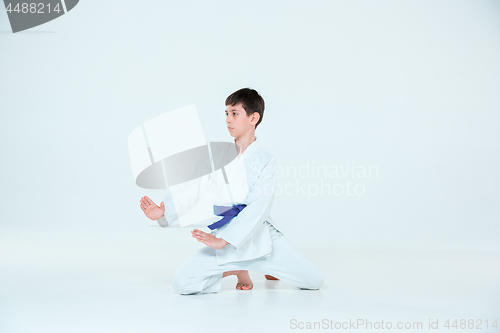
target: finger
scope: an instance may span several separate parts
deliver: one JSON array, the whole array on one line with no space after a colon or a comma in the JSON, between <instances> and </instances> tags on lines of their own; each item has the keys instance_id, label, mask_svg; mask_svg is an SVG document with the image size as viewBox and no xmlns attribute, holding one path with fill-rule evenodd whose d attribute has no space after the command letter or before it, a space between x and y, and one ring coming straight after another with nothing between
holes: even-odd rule
<instances>
[{"instance_id":1,"label":"finger","mask_svg":"<svg viewBox=\"0 0 500 333\"><path fill-rule=\"evenodd\" d=\"M205 237L206 236L200 235L202 236L198 235L197 238L198 239L201 241L206 242L210 241Z\"/></svg>"},{"instance_id":2,"label":"finger","mask_svg":"<svg viewBox=\"0 0 500 333\"><path fill-rule=\"evenodd\" d=\"M146 197L145 197L147 202L152 205L155 203L150 199L151 198Z\"/></svg>"},{"instance_id":3,"label":"finger","mask_svg":"<svg viewBox=\"0 0 500 333\"><path fill-rule=\"evenodd\" d=\"M202 235L195 235L195 237L197 237L199 239L205 239L207 238Z\"/></svg>"},{"instance_id":4,"label":"finger","mask_svg":"<svg viewBox=\"0 0 500 333\"><path fill-rule=\"evenodd\" d=\"M207 234L203 233L198 233L196 234L200 237L207 238L208 237Z\"/></svg>"},{"instance_id":5,"label":"finger","mask_svg":"<svg viewBox=\"0 0 500 333\"><path fill-rule=\"evenodd\" d=\"M206 241L202 239L198 238L196 238L197 240L198 241L202 243L206 244Z\"/></svg>"}]
</instances>

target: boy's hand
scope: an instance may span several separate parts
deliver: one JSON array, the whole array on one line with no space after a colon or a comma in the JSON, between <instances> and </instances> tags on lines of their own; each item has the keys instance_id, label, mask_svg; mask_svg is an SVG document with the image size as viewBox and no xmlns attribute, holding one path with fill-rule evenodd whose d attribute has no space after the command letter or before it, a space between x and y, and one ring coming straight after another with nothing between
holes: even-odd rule
<instances>
[{"instance_id":1,"label":"boy's hand","mask_svg":"<svg viewBox=\"0 0 500 333\"><path fill-rule=\"evenodd\" d=\"M218 238L213 235L209 233L207 233L197 229L193 229L195 230L192 230L192 236L201 242L212 248L216 249L220 249L224 247L225 245L230 244L222 238Z\"/></svg>"},{"instance_id":2,"label":"boy's hand","mask_svg":"<svg viewBox=\"0 0 500 333\"><path fill-rule=\"evenodd\" d=\"M157 220L161 218L164 214L165 210L165 207L163 202L161 202L161 207L157 206L151 199L146 196L145 196L141 198L140 202L140 206L146 216L152 220Z\"/></svg>"}]
</instances>

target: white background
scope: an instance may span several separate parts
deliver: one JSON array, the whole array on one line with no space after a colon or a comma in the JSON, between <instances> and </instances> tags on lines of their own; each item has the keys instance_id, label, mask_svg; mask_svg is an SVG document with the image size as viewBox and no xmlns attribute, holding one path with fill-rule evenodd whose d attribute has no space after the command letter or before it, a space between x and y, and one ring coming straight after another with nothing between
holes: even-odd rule
<instances>
[{"instance_id":1,"label":"white background","mask_svg":"<svg viewBox=\"0 0 500 333\"><path fill-rule=\"evenodd\" d=\"M176 267L201 245L191 238L188 229L162 229L145 217L139 206L140 197L147 194L159 204L165 192L140 189L135 185L128 155L127 137L136 126L162 113L191 104L197 105L207 141L232 141L225 125L224 100L234 90L249 86L260 92L266 103L264 118L255 135L284 168L309 165L345 168L377 166L378 177L362 178L355 177L323 178L324 183L363 184L364 195L306 194L278 195L271 214L290 242L305 252L314 245L323 250L310 251L309 259L327 272L339 273L332 258L342 258L337 250L369 251L472 251L489 257L482 268L491 284L482 284L489 300L480 307L485 314L498 308L498 254L500 250L499 178L500 108L500 1L133 1L107 2L86 0L58 19L26 31L12 35L6 12L0 9L0 234L4 272L12 274L3 282L5 286L50 261L60 259L57 269L71 261L76 269L85 264L69 253L90 254L87 264L91 266L110 248L125 261L131 258L146 265L147 245L160 244L150 264ZM18 294L4 294L4 325L17 332L17 317L7 314ZM279 179L279 184L318 184L322 179L289 177ZM174 271L163 271L157 275L170 279ZM472 270L456 265L457 274ZM20 304L32 304L31 293ZM341 281L330 278L332 289ZM465 285L480 283L471 277ZM78 244L78 250L67 250L73 244ZM125 275L137 271L131 266Z\"/></svg>"}]
</instances>

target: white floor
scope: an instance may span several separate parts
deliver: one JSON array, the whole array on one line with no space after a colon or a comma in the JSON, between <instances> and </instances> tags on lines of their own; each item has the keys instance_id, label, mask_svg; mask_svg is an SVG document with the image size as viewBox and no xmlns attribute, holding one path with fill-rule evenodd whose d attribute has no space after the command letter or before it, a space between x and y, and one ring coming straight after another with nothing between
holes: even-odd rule
<instances>
[{"instance_id":1,"label":"white floor","mask_svg":"<svg viewBox=\"0 0 500 333\"><path fill-rule=\"evenodd\" d=\"M481 327L486 332L496 332L491 326L495 319L500 327L500 253L464 251L437 251L384 249L322 248L307 247L294 244L304 255L324 271L326 285L319 291L300 290L279 281L266 281L262 275L251 273L255 287L250 291L235 290L236 278L232 276L224 279L221 292L214 294L184 296L176 294L171 287L171 279L177 267L201 245L173 237L149 237L73 236L5 233L0 236L0 333L37 332L267 332L312 331L307 325L316 323L316 331L333 330L344 322L342 331L354 331L355 326L347 326L350 322L371 321L373 329L359 324L358 330L382 332L387 331L376 325L391 323L394 330L397 323L422 322L421 331L428 331L429 320L438 321L439 329L431 331L479 331L460 328L460 319L474 320L474 327ZM457 320L458 328L446 329L444 325L447 319ZM491 327L486 330L486 319Z\"/></svg>"}]
</instances>

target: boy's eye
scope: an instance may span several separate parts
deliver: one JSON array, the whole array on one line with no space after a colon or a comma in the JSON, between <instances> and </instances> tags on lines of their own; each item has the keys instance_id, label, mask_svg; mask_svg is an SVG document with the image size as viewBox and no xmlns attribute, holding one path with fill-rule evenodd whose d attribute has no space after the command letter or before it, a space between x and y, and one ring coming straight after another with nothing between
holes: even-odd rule
<instances>
[{"instance_id":1,"label":"boy's eye","mask_svg":"<svg viewBox=\"0 0 500 333\"><path fill-rule=\"evenodd\" d=\"M232 114L237 115L237 113L235 112Z\"/></svg>"}]
</instances>

